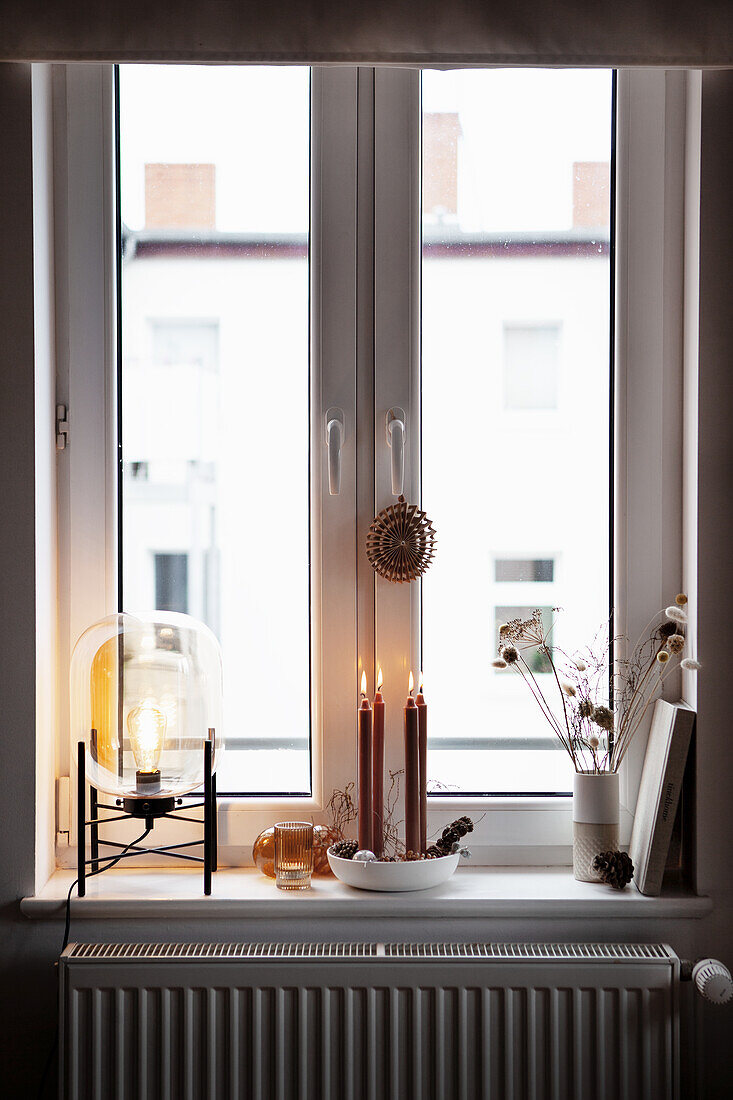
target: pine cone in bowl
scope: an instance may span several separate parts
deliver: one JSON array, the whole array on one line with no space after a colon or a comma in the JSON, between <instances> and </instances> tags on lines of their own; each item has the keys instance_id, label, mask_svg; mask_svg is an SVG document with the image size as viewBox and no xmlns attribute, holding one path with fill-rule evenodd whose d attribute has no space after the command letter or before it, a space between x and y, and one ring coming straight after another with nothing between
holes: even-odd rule
<instances>
[{"instance_id":1,"label":"pine cone in bowl","mask_svg":"<svg viewBox=\"0 0 733 1100\"><path fill-rule=\"evenodd\" d=\"M330 849L331 853L336 856L343 859L352 860L358 849L358 842L354 840L341 840L332 845Z\"/></svg>"}]
</instances>

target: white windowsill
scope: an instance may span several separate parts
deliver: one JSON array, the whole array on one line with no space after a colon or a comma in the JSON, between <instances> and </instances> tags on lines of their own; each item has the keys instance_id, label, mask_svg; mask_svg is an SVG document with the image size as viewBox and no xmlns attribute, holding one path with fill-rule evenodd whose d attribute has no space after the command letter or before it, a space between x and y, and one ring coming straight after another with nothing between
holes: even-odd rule
<instances>
[{"instance_id":1,"label":"white windowsill","mask_svg":"<svg viewBox=\"0 0 733 1100\"><path fill-rule=\"evenodd\" d=\"M143 918L147 919L328 917L333 918L478 918L503 917L565 919L612 919L635 918L698 919L712 911L711 899L681 892L654 898L642 896L633 885L620 892L602 885L575 882L569 867L460 868L449 882L432 890L389 894L352 889L333 879L314 879L311 890L295 893L277 890L273 881L253 869L222 869L214 874L211 897L203 897L201 871L175 870L134 871L113 869L88 881L86 898L71 900L73 918ZM76 874L69 870L57 870L39 895L21 899L21 911L31 919L61 919L64 914L66 894Z\"/></svg>"}]
</instances>

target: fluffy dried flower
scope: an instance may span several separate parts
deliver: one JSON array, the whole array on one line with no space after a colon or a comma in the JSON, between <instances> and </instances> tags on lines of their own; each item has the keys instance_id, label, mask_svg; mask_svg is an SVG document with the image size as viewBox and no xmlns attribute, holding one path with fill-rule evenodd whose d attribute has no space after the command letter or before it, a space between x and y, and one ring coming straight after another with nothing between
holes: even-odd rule
<instances>
[{"instance_id":1,"label":"fluffy dried flower","mask_svg":"<svg viewBox=\"0 0 733 1100\"><path fill-rule=\"evenodd\" d=\"M675 602L678 606L683 607L687 604L688 600L687 596L683 593L678 593L675 599Z\"/></svg>"},{"instance_id":2,"label":"fluffy dried flower","mask_svg":"<svg viewBox=\"0 0 733 1100\"><path fill-rule=\"evenodd\" d=\"M664 613L668 619L673 620L679 623L687 623L687 615L681 608L675 605L671 605L665 609Z\"/></svg>"},{"instance_id":3,"label":"fluffy dried flower","mask_svg":"<svg viewBox=\"0 0 733 1100\"><path fill-rule=\"evenodd\" d=\"M600 740L598 736L594 734L590 734L587 740L589 745L591 749L597 749L600 744Z\"/></svg>"},{"instance_id":4,"label":"fluffy dried flower","mask_svg":"<svg viewBox=\"0 0 733 1100\"><path fill-rule=\"evenodd\" d=\"M587 664L581 659L577 659L574 663L578 671L583 672L587 670Z\"/></svg>"},{"instance_id":5,"label":"fluffy dried flower","mask_svg":"<svg viewBox=\"0 0 733 1100\"><path fill-rule=\"evenodd\" d=\"M594 708L593 713L591 717L595 724L609 732L613 732L614 724L613 713L609 708L601 705Z\"/></svg>"},{"instance_id":6,"label":"fluffy dried flower","mask_svg":"<svg viewBox=\"0 0 733 1100\"><path fill-rule=\"evenodd\" d=\"M507 667L507 661L502 658L497 658L491 662L492 667L499 669L503 669Z\"/></svg>"},{"instance_id":7,"label":"fluffy dried flower","mask_svg":"<svg viewBox=\"0 0 733 1100\"><path fill-rule=\"evenodd\" d=\"M668 638L678 632L679 628L677 623L673 621L666 621L659 626L658 631L659 636L663 638Z\"/></svg>"},{"instance_id":8,"label":"fluffy dried flower","mask_svg":"<svg viewBox=\"0 0 733 1100\"><path fill-rule=\"evenodd\" d=\"M667 642L670 652L676 654L683 650L685 642L684 634L676 633L668 637Z\"/></svg>"},{"instance_id":9,"label":"fluffy dried flower","mask_svg":"<svg viewBox=\"0 0 733 1100\"><path fill-rule=\"evenodd\" d=\"M656 655L656 659L658 663L663 664L667 663L670 658L670 654L665 650L660 650Z\"/></svg>"},{"instance_id":10,"label":"fluffy dried flower","mask_svg":"<svg viewBox=\"0 0 733 1100\"><path fill-rule=\"evenodd\" d=\"M519 657L519 654L517 650L514 646L506 646L501 651L501 656L507 664L511 664L516 663Z\"/></svg>"},{"instance_id":11,"label":"fluffy dried flower","mask_svg":"<svg viewBox=\"0 0 733 1100\"><path fill-rule=\"evenodd\" d=\"M563 681L562 684L562 689L567 696L574 697L577 693L575 687L571 684L567 682Z\"/></svg>"},{"instance_id":12,"label":"fluffy dried flower","mask_svg":"<svg viewBox=\"0 0 733 1100\"><path fill-rule=\"evenodd\" d=\"M581 718L591 718L594 710L594 704L590 699L586 698L580 701L578 709L578 712Z\"/></svg>"},{"instance_id":13,"label":"fluffy dried flower","mask_svg":"<svg viewBox=\"0 0 733 1100\"><path fill-rule=\"evenodd\" d=\"M696 671L702 668L701 663L693 658L689 657L684 659L680 662L681 667L689 671Z\"/></svg>"},{"instance_id":14,"label":"fluffy dried flower","mask_svg":"<svg viewBox=\"0 0 733 1100\"><path fill-rule=\"evenodd\" d=\"M499 635L501 636L506 634L510 632L510 627L508 623L502 623L499 628Z\"/></svg>"}]
</instances>

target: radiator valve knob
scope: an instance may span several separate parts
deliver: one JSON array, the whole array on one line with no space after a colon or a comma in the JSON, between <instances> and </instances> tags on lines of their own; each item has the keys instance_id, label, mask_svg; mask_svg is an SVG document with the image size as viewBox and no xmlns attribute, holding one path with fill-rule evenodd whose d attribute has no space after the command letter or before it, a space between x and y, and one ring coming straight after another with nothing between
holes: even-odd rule
<instances>
[{"instance_id":1,"label":"radiator valve knob","mask_svg":"<svg viewBox=\"0 0 733 1100\"><path fill-rule=\"evenodd\" d=\"M696 962L692 972L692 979L702 997L714 1004L726 1004L733 996L733 979L729 970L724 964L714 958L707 958Z\"/></svg>"}]
</instances>

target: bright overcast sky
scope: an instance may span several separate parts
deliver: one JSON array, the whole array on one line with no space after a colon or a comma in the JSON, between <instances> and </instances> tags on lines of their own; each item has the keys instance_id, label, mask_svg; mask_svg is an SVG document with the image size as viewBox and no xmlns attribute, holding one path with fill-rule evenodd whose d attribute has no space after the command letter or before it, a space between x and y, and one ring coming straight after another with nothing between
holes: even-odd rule
<instances>
[{"instance_id":1,"label":"bright overcast sky","mask_svg":"<svg viewBox=\"0 0 733 1100\"><path fill-rule=\"evenodd\" d=\"M133 229L144 225L144 163L215 163L217 226L221 230L306 231L308 222L308 70L304 68L198 67L172 66L121 66L121 142L123 219ZM516 69L425 72L423 79L424 111L458 111L463 135L459 150L459 221L466 230L566 229L571 225L573 161L609 161L611 128L611 75L609 71Z\"/></svg>"}]
</instances>

